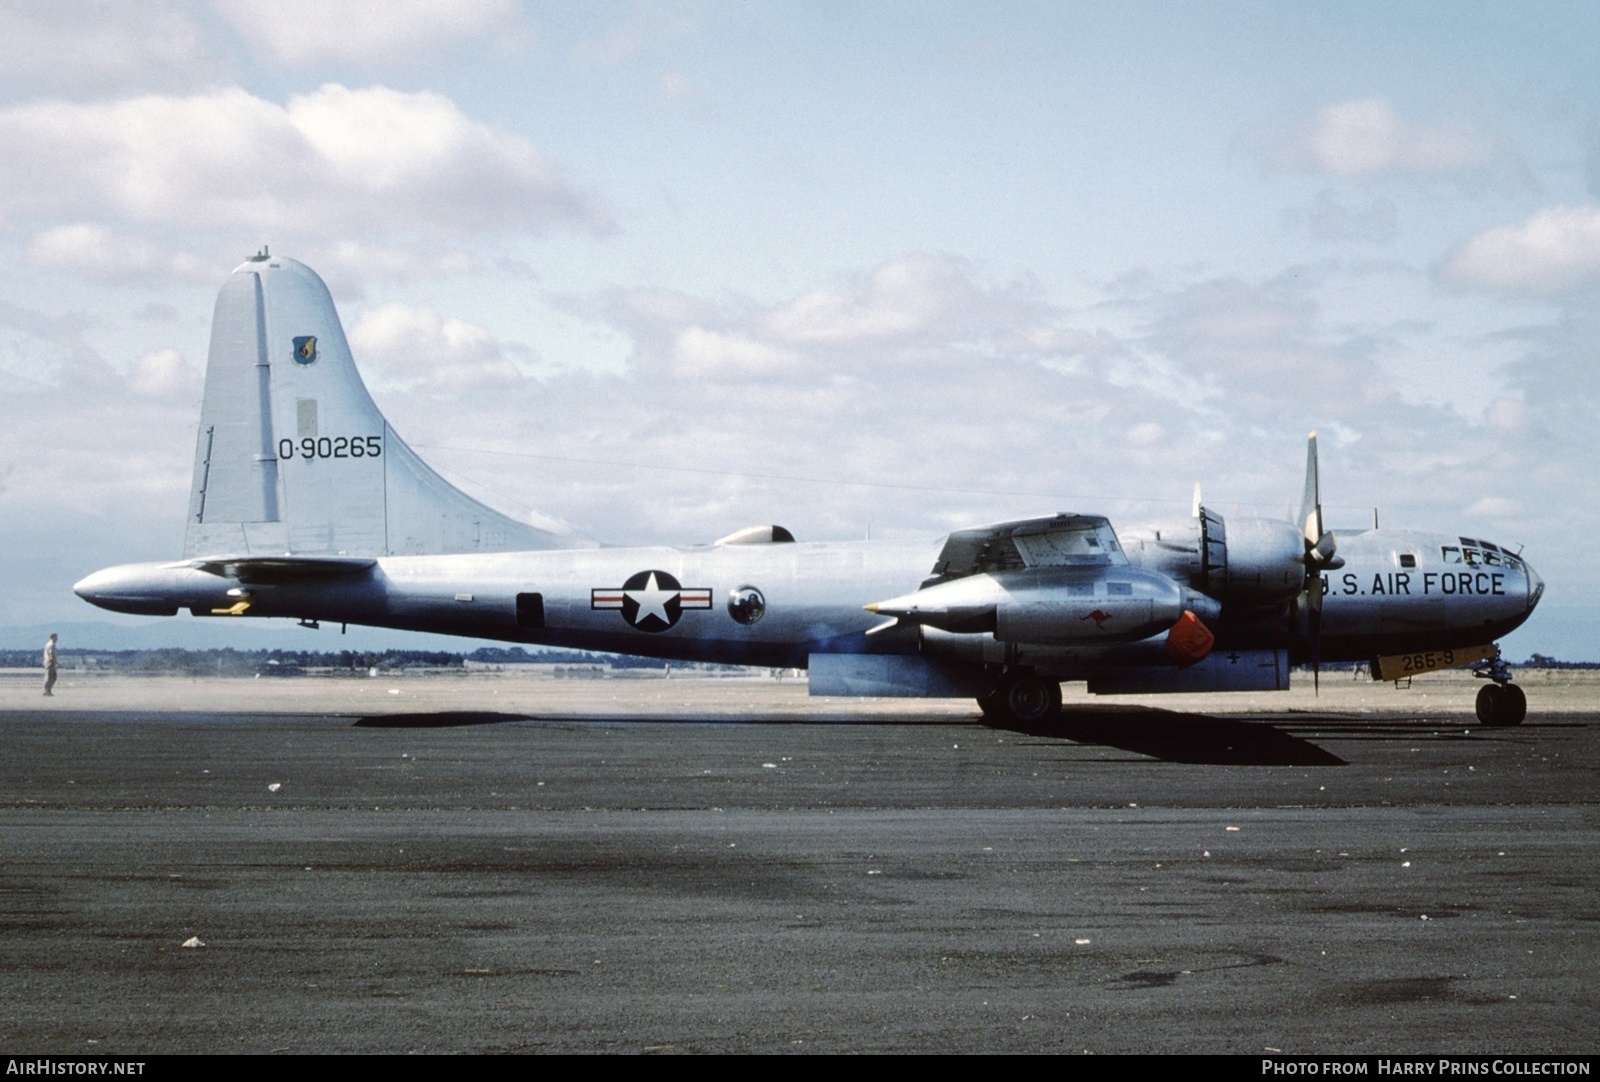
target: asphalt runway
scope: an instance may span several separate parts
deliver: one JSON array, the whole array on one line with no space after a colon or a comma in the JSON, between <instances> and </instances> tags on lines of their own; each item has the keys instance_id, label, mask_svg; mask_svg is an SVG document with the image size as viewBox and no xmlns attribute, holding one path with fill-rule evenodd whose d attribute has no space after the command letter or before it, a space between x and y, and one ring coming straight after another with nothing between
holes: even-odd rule
<instances>
[{"instance_id":1,"label":"asphalt runway","mask_svg":"<svg viewBox=\"0 0 1600 1082\"><path fill-rule=\"evenodd\" d=\"M1325 678L1324 693L1127 702L1070 695L1065 720L1044 733L985 728L969 704L806 699L802 683L761 680L142 680L70 676L44 701L27 676L0 682L0 1053L223 1052L989 1052L1594 1053L1600 1008L1600 903L1595 796L1600 684L1557 674L1529 677L1530 721L1517 729L1481 729L1469 713L1473 683L1458 679L1405 692Z\"/></svg>"}]
</instances>

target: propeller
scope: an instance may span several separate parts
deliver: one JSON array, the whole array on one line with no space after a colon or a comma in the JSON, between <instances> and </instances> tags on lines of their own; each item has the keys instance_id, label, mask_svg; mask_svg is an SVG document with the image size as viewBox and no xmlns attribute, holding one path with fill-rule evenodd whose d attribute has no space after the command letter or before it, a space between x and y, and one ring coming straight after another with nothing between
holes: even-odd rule
<instances>
[{"instance_id":1,"label":"propeller","mask_svg":"<svg viewBox=\"0 0 1600 1082\"><path fill-rule=\"evenodd\" d=\"M1304 593L1315 691L1320 692L1320 642L1324 589L1323 572L1342 566L1344 561L1336 556L1336 541L1333 533L1324 528L1321 504L1316 431L1309 434L1305 486L1300 519L1305 545L1304 564L1306 573Z\"/></svg>"}]
</instances>

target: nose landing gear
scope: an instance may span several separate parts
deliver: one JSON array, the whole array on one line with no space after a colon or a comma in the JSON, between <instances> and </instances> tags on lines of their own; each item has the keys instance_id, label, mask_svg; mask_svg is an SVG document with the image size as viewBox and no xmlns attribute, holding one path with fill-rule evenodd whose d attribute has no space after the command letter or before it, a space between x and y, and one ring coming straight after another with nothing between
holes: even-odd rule
<instances>
[{"instance_id":1,"label":"nose landing gear","mask_svg":"<svg viewBox=\"0 0 1600 1082\"><path fill-rule=\"evenodd\" d=\"M1479 689L1474 707L1479 721L1487 726L1495 727L1519 725L1525 720L1527 708L1525 695L1520 687L1512 683L1513 674L1496 646L1495 656L1488 662L1475 667L1472 674L1476 677L1493 681Z\"/></svg>"}]
</instances>

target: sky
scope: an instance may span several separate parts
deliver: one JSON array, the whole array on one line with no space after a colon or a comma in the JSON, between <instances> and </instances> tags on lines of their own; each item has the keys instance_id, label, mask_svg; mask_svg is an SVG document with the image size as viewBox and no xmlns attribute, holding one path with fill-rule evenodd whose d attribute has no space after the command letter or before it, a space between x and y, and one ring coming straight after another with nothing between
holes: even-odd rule
<instances>
[{"instance_id":1,"label":"sky","mask_svg":"<svg viewBox=\"0 0 1600 1082\"><path fill-rule=\"evenodd\" d=\"M367 384L397 430L449 479L495 506L611 543L704 543L751 524L780 522L802 540L937 536L960 526L1068 510L1130 522L1187 513L1194 484L1223 516L1282 515L1300 502L1306 432L1319 430L1325 515L1333 529L1383 525L1479 536L1522 552L1548 582L1544 602L1506 650L1599 661L1600 575L1583 539L1600 533L1595 433L1600 429L1600 6L1589 3L518 3L513 0L207 0L139 4L0 2L0 488L0 629L106 618L71 595L71 583L101 566L180 555L214 293L235 266L264 246L313 266L330 285Z\"/></svg>"}]
</instances>

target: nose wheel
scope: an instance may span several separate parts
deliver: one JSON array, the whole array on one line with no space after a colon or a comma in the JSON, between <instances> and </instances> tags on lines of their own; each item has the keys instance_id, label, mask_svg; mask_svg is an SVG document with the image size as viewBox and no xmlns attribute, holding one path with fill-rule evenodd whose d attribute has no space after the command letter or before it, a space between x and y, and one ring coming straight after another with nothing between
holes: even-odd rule
<instances>
[{"instance_id":1,"label":"nose wheel","mask_svg":"<svg viewBox=\"0 0 1600 1082\"><path fill-rule=\"evenodd\" d=\"M1481 688L1476 696L1475 710L1479 721L1486 726L1497 727L1519 725L1525 720L1527 709L1526 698L1523 690L1512 682L1512 673L1497 647L1494 658L1487 664L1474 668L1474 676L1492 681Z\"/></svg>"},{"instance_id":2,"label":"nose wheel","mask_svg":"<svg viewBox=\"0 0 1600 1082\"><path fill-rule=\"evenodd\" d=\"M1522 723L1526 715L1526 698L1521 688L1513 683L1484 685L1479 691L1476 701L1476 713L1480 722L1488 726L1514 726Z\"/></svg>"}]
</instances>

